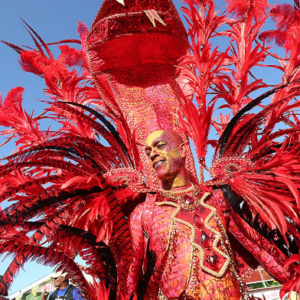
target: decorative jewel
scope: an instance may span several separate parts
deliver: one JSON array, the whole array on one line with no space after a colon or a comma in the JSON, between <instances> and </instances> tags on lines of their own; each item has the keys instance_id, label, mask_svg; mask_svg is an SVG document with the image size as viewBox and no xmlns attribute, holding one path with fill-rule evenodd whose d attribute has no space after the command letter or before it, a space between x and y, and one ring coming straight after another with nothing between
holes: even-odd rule
<instances>
[{"instance_id":1,"label":"decorative jewel","mask_svg":"<svg viewBox=\"0 0 300 300\"><path fill-rule=\"evenodd\" d=\"M206 239L208 238L206 234L204 233L202 233L201 237L201 241L202 243L205 242Z\"/></svg>"},{"instance_id":2,"label":"decorative jewel","mask_svg":"<svg viewBox=\"0 0 300 300\"><path fill-rule=\"evenodd\" d=\"M192 184L189 188L183 190L173 191L167 191L160 189L157 190L158 193L164 197L175 200L175 202L179 204L182 209L193 210L199 207L200 205L200 200L198 196L199 193L201 192L200 189Z\"/></svg>"}]
</instances>

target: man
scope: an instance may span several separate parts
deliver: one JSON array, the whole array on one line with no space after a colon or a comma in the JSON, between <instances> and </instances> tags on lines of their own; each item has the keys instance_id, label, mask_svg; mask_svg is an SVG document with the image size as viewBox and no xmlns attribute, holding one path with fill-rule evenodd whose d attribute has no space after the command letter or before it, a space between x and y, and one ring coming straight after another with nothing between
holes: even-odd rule
<instances>
[{"instance_id":1,"label":"man","mask_svg":"<svg viewBox=\"0 0 300 300\"><path fill-rule=\"evenodd\" d=\"M51 276L54 281L54 285L57 289L50 294L49 299L50 300L62 299L63 300L83 300L78 289L71 284L70 285L69 280L67 277L67 273L57 272L59 273L56 273ZM42 295L42 300L46 300L48 296L48 294L45 290Z\"/></svg>"},{"instance_id":2,"label":"man","mask_svg":"<svg viewBox=\"0 0 300 300\"><path fill-rule=\"evenodd\" d=\"M226 225L230 220L229 208L224 200L221 193L217 192L212 195L201 186L195 186L190 182L185 168L186 146L176 132L161 130L151 132L145 143L145 151L150 163L161 183L161 189L157 190L157 195L148 195L146 201L135 209L131 216L131 229L135 247L135 260L136 273L128 281L133 287L140 276L144 259L144 252L146 247L145 236L149 237L149 249L156 253L157 260L155 266L156 270L162 269L162 275L154 274L149 284L148 299L173 299L239 300L248 298L246 287L238 274L236 265L227 235L228 229ZM286 276L282 269L266 250L262 250L263 255L260 259L268 262L262 264L268 269L277 270L277 276ZM255 243L256 233L247 228L251 234L251 238L244 238L249 245ZM242 224L239 231L244 229ZM154 286L158 285L156 292Z\"/></svg>"}]
</instances>

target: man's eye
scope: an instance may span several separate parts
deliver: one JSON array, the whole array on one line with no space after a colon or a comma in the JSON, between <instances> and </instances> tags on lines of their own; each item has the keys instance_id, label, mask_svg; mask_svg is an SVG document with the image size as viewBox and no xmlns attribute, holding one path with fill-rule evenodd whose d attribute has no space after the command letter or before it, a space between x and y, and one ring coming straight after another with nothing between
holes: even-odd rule
<instances>
[{"instance_id":1,"label":"man's eye","mask_svg":"<svg viewBox=\"0 0 300 300\"><path fill-rule=\"evenodd\" d=\"M160 144L156 147L159 148L159 149L165 146L165 144L163 143Z\"/></svg>"},{"instance_id":2,"label":"man's eye","mask_svg":"<svg viewBox=\"0 0 300 300\"><path fill-rule=\"evenodd\" d=\"M146 155L149 156L150 155L150 151L146 151Z\"/></svg>"}]
</instances>

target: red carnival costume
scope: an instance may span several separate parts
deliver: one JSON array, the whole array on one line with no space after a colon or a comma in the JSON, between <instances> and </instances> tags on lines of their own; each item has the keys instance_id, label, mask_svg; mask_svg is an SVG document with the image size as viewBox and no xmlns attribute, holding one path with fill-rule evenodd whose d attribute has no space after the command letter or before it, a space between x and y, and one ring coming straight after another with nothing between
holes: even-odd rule
<instances>
[{"instance_id":1,"label":"red carnival costume","mask_svg":"<svg viewBox=\"0 0 300 300\"><path fill-rule=\"evenodd\" d=\"M14 259L0 282L0 293L6 296L14 275L27 260L34 258L68 272L80 287L85 299L221 299L249 299L244 281L259 264L284 285L282 293L299 289L299 269L300 181L298 101L294 101L299 94L299 74L300 41L296 28L299 22L299 3L295 0L295 8L279 5L271 9L266 1L229 1L228 10L236 19L215 13L213 1L185 0L190 8L183 8L189 24L188 35L171 0L104 0L90 31L80 22L78 30L81 40L64 40L61 44L74 42L82 45L81 51L63 44L58 60L54 58L48 46L29 25L25 23L38 50L27 50L5 42L20 54L22 68L44 78L50 100L44 113L37 117L29 116L21 107L23 88L11 90L0 107L1 125L12 128L2 132L18 140L18 148L0 168L0 198L15 201L0 213L1 238L0 245L1 253L14 253ZM251 70L262 63L271 50L256 39L269 10L273 18L278 20L277 31L264 32L259 36L262 41L274 39L287 50L289 60L277 57L282 64L283 80L280 85L253 100L249 94L268 85L253 76ZM221 33L230 39L231 46L223 52L212 48L210 41L224 24L230 27ZM204 183L205 158L208 145L215 147L215 155L209 172L212 179ZM49 118L62 125L58 131L40 131L38 121ZM200 184L197 178L189 137L194 143L200 165ZM217 121L214 108L230 108L234 117L220 115ZM207 139L211 126L221 135L218 141ZM86 282L83 272L93 275L94 283ZM262 106L262 100L272 95L272 104ZM82 267L74 261L78 255L87 263ZM171 172L176 173L172 179L173 185L167 188ZM286 129L277 130L277 125L283 122ZM255 106L261 111L247 114ZM213 94L209 102L207 96Z\"/></svg>"}]
</instances>

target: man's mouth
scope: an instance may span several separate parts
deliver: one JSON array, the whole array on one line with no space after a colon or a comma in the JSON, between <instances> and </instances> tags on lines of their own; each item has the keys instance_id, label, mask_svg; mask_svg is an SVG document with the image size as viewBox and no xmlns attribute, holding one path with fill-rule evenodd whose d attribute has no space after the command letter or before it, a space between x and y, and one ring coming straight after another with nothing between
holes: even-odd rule
<instances>
[{"instance_id":1,"label":"man's mouth","mask_svg":"<svg viewBox=\"0 0 300 300\"><path fill-rule=\"evenodd\" d=\"M164 160L161 160L153 163L153 168L156 169L157 168L164 163Z\"/></svg>"}]
</instances>

